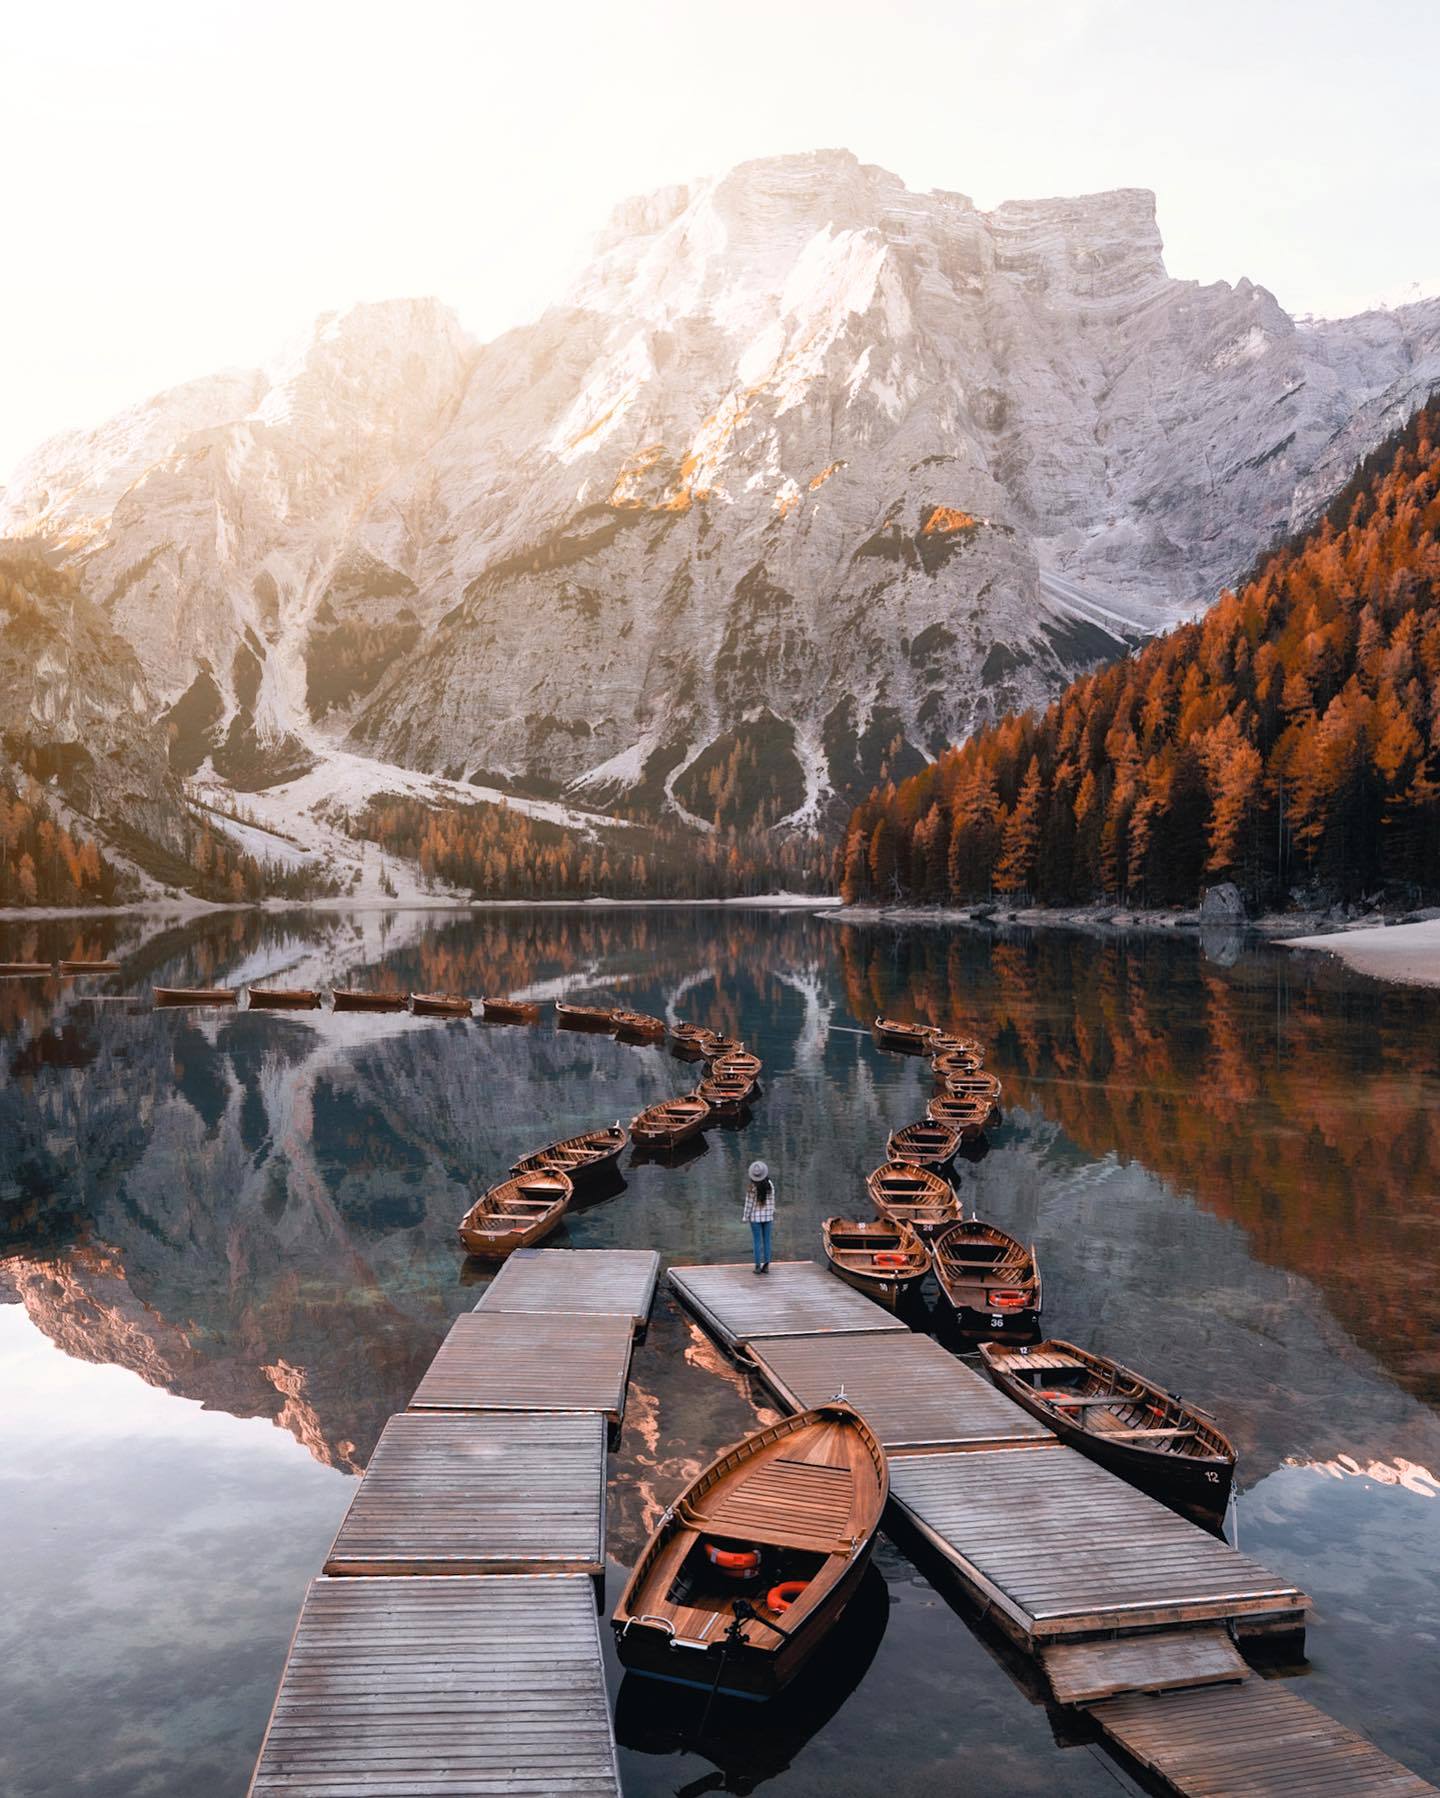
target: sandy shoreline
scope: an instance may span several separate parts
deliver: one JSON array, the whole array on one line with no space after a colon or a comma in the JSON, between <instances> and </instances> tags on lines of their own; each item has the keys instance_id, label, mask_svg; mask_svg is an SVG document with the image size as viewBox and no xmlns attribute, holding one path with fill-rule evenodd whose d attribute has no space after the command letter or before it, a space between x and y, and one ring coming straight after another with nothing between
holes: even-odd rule
<instances>
[{"instance_id":1,"label":"sandy shoreline","mask_svg":"<svg viewBox=\"0 0 1440 1798\"><path fill-rule=\"evenodd\" d=\"M1284 939L1282 947L1313 950L1334 956L1356 972L1387 981L1426 986L1440 986L1440 918L1380 928L1366 928Z\"/></svg>"}]
</instances>

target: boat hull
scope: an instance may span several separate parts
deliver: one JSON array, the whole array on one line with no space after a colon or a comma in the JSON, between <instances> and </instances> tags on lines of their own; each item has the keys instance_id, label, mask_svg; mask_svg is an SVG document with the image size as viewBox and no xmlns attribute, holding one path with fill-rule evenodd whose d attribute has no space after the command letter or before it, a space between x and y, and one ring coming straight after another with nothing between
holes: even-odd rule
<instances>
[{"instance_id":1,"label":"boat hull","mask_svg":"<svg viewBox=\"0 0 1440 1798\"><path fill-rule=\"evenodd\" d=\"M539 1004L516 1000L487 998L481 999L482 1015L486 1021L505 1023L527 1024L539 1022Z\"/></svg>"},{"instance_id":2,"label":"boat hull","mask_svg":"<svg viewBox=\"0 0 1440 1798\"><path fill-rule=\"evenodd\" d=\"M177 1006L235 1006L238 994L232 989L177 989L155 988L152 993L153 1002L158 1007Z\"/></svg>"},{"instance_id":3,"label":"boat hull","mask_svg":"<svg viewBox=\"0 0 1440 1798\"><path fill-rule=\"evenodd\" d=\"M258 990L251 988L248 994L249 1009L286 1010L312 1010L319 1007L320 997L318 991L296 989Z\"/></svg>"},{"instance_id":4,"label":"boat hull","mask_svg":"<svg viewBox=\"0 0 1440 1798\"><path fill-rule=\"evenodd\" d=\"M904 1273L882 1277L867 1275L830 1258L829 1263L831 1271L845 1283L891 1312L898 1312L916 1303L928 1269L922 1269L910 1274Z\"/></svg>"},{"instance_id":5,"label":"boat hull","mask_svg":"<svg viewBox=\"0 0 1440 1798\"><path fill-rule=\"evenodd\" d=\"M591 1008L572 1008L556 1002L556 1021L559 1028L599 1034L611 1034L615 1027L612 1013Z\"/></svg>"},{"instance_id":6,"label":"boat hull","mask_svg":"<svg viewBox=\"0 0 1440 1798\"><path fill-rule=\"evenodd\" d=\"M410 1000L411 1008L414 1015L469 1018L472 1014L472 1003L467 997L433 994L412 994Z\"/></svg>"}]
</instances>

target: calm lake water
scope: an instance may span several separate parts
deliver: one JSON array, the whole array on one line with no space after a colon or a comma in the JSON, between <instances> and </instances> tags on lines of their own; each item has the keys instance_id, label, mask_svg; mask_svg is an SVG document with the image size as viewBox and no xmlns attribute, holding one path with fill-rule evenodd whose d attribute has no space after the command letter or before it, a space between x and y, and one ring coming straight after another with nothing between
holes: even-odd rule
<instances>
[{"instance_id":1,"label":"calm lake water","mask_svg":"<svg viewBox=\"0 0 1440 1798\"><path fill-rule=\"evenodd\" d=\"M1214 1410L1240 1448L1238 1540L1317 1601L1299 1691L1431 1779L1440 1779L1435 1683L1440 1619L1440 999L1367 983L1313 958L1184 941L855 926L804 915L701 911L236 915L146 938L137 920L0 928L0 957L114 952L124 974L75 984L0 981L0 1504L6 1584L0 1615L0 1791L15 1798L241 1798L297 1613L377 1437L483 1281L453 1240L471 1191L542 1141L631 1113L694 1079L668 1052L552 1030L347 1015L153 1012L149 986L266 978L609 999L735 1031L765 1058L764 1096L745 1129L717 1131L686 1166L624 1166L624 1189L572 1213L555 1244L658 1247L668 1261L743 1259L743 1165L763 1153L780 1181L777 1255L818 1256L821 1217L857 1207L890 1128L923 1114L928 1068L875 1048L866 1026L879 1010L975 1030L1007 1087L1006 1122L959 1175L967 1202L1037 1244L1045 1274L1046 1330L1119 1355ZM886 1541L820 1677L764 1715L715 1709L702 1739L686 1697L613 1673L627 1794L1097 1794L1137 1788L925 1574ZM713 1452L751 1427L764 1399L662 1295L635 1371L610 1499L613 1589L665 1503Z\"/></svg>"}]
</instances>

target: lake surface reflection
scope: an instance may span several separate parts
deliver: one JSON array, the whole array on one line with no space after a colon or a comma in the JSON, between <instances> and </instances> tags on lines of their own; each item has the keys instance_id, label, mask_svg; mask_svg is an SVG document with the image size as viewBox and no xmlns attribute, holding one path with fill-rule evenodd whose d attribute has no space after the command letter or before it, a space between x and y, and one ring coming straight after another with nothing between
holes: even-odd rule
<instances>
[{"instance_id":1,"label":"lake surface reflection","mask_svg":"<svg viewBox=\"0 0 1440 1798\"><path fill-rule=\"evenodd\" d=\"M659 1247L667 1260L743 1259L743 1165L762 1152L780 1179L779 1254L819 1255L819 1219L855 1207L891 1128L923 1113L928 1068L874 1048L867 1025L878 1010L974 1029L1007 1087L1006 1122L959 1175L968 1203L1036 1243L1046 1277L1046 1330L1129 1359L1215 1411L1241 1450L1235 1525L1243 1546L1315 1596L1305 1694L1431 1779L1440 1778L1433 1685L1440 1602L1440 1046L1435 1000L1266 949L1211 959L1192 941L863 927L795 913L662 910L236 915L151 935L133 918L0 928L0 958L113 952L125 972L93 982L0 981L0 1502L7 1553L0 1645L0 1789L9 1794L243 1794L297 1609L379 1432L487 1276L460 1258L453 1229L472 1192L541 1141L631 1113L694 1079L667 1051L554 1031L368 1015L152 1012L149 985L288 981L610 998L738 1033L765 1059L764 1096L746 1128L715 1131L686 1166L624 1165L624 1188L571 1213L556 1244ZM762 1719L614 1677L627 1793L1108 1793L1126 1778L901 1552L882 1540L873 1572L818 1677ZM675 1490L766 1401L663 1296L635 1373L610 1499L614 1585Z\"/></svg>"}]
</instances>

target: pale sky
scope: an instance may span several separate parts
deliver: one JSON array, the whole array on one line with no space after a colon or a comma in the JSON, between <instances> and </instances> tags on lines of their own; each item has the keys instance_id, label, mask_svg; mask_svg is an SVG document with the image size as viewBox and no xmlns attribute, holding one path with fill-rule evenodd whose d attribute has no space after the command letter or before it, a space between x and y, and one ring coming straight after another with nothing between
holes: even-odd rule
<instances>
[{"instance_id":1,"label":"pale sky","mask_svg":"<svg viewBox=\"0 0 1440 1798\"><path fill-rule=\"evenodd\" d=\"M37 441L196 375L263 361L319 313L361 299L436 293L482 338L531 317L560 292L618 199L765 155L844 145L915 187L966 191L981 204L1134 185L1155 189L1170 272L1202 281L1256 279L1292 311L1337 314L1440 290L1440 142L1433 128L1440 10L1431 0L1210 0L966 0L685 4L335 0L9 0L0 7L0 90L4 95L3 283L0 287L0 478Z\"/></svg>"}]
</instances>

